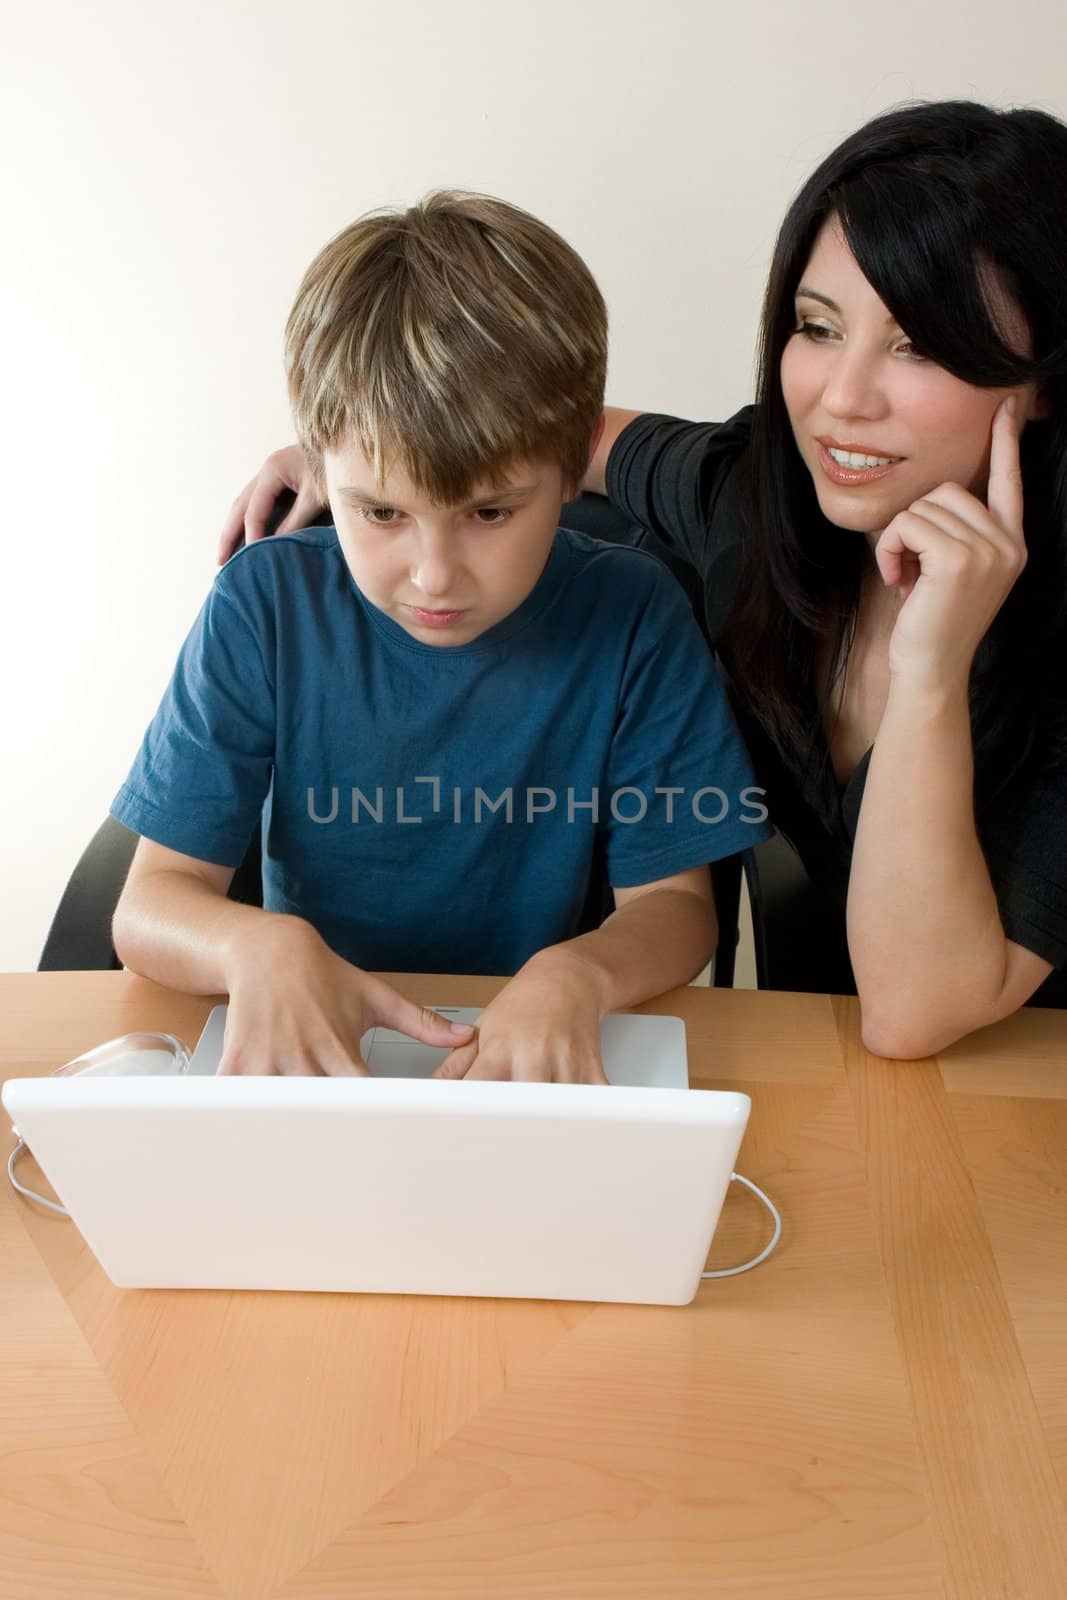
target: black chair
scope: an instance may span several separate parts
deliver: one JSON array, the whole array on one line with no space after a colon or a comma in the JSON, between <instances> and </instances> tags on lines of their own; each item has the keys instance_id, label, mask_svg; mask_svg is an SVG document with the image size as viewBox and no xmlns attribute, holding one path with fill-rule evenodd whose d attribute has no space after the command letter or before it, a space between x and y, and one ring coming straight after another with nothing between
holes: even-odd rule
<instances>
[{"instance_id":1,"label":"black chair","mask_svg":"<svg viewBox=\"0 0 1067 1600\"><path fill-rule=\"evenodd\" d=\"M843 919L835 919L827 908L825 897L816 890L797 852L778 834L744 854L744 868L752 919L757 988L803 992L843 994L855 993L855 984L847 947Z\"/></svg>"},{"instance_id":2,"label":"black chair","mask_svg":"<svg viewBox=\"0 0 1067 1600\"><path fill-rule=\"evenodd\" d=\"M111 937L112 918L132 861L139 836L109 815L99 827L82 854L68 882L54 916L38 965L38 971L77 970L112 970L121 968ZM261 905L260 845L257 834L231 883L229 897L244 904Z\"/></svg>"}]
</instances>

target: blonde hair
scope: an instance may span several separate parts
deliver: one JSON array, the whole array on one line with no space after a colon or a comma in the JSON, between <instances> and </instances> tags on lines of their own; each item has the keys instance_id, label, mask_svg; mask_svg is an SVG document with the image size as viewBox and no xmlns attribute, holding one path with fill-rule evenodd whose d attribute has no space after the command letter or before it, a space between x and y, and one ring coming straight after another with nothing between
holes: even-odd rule
<instances>
[{"instance_id":1,"label":"blonde hair","mask_svg":"<svg viewBox=\"0 0 1067 1600\"><path fill-rule=\"evenodd\" d=\"M349 225L320 252L304 276L285 329L285 365L296 430L321 487L323 452L356 441L383 482L388 464L398 463L416 487L441 505L458 504L494 469L538 457L558 461L568 485L576 488L585 472L592 436L602 410L607 358L607 313L601 294L584 262L558 234L519 208L489 196L438 190L410 209L374 212Z\"/></svg>"}]
</instances>

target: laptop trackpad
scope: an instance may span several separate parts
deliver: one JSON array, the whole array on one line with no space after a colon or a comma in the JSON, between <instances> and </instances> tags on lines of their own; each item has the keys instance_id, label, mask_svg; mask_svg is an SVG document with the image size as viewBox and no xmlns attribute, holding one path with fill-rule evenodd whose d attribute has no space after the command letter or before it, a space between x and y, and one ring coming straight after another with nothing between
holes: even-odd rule
<instances>
[{"instance_id":1,"label":"laptop trackpad","mask_svg":"<svg viewBox=\"0 0 1067 1600\"><path fill-rule=\"evenodd\" d=\"M688 1078L684 1022L679 1017L647 1016L612 1013L601 1023L601 1054L609 1081L616 1086L688 1088ZM450 1051L419 1043L396 1031L378 1027L365 1034L361 1043L363 1057L374 1076L385 1078L428 1078ZM227 1006L218 1006L212 1011L190 1063L190 1074L214 1075L221 1058ZM434 1009L451 1021L477 1023L481 1009L440 1006Z\"/></svg>"}]
</instances>

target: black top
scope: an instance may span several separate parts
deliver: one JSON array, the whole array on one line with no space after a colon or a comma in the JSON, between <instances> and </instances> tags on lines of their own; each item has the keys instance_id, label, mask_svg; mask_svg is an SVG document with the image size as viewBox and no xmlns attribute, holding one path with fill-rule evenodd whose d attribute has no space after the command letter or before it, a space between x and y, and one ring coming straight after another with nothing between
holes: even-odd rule
<instances>
[{"instance_id":1,"label":"black top","mask_svg":"<svg viewBox=\"0 0 1067 1600\"><path fill-rule=\"evenodd\" d=\"M627 426L612 449L607 468L607 493L614 505L639 525L630 537L661 557L685 580L694 571L699 575L708 637L729 668L728 632L741 574L744 528L742 501L745 458L754 408L749 407L719 426L646 413ZM1029 1003L1067 1007L1067 762L1060 762L1004 791L977 821L1006 936L1057 967ZM827 746L807 773L787 766L746 705L743 683L731 683L736 710L775 824L797 849L812 880L821 891L844 950L844 918L849 874L870 752L860 762L842 791L837 785ZM842 977L842 987L854 987L850 972Z\"/></svg>"}]
</instances>

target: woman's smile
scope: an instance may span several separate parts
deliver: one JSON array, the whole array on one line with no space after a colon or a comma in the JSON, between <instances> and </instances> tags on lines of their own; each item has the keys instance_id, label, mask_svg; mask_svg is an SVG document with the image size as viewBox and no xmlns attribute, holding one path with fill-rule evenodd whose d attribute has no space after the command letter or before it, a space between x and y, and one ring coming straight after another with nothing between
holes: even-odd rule
<instances>
[{"instance_id":1,"label":"woman's smile","mask_svg":"<svg viewBox=\"0 0 1067 1600\"><path fill-rule=\"evenodd\" d=\"M889 473L901 458L880 457L866 451L838 449L822 440L818 440L819 449L818 456L819 465L830 481L840 486L855 487L881 480Z\"/></svg>"}]
</instances>

